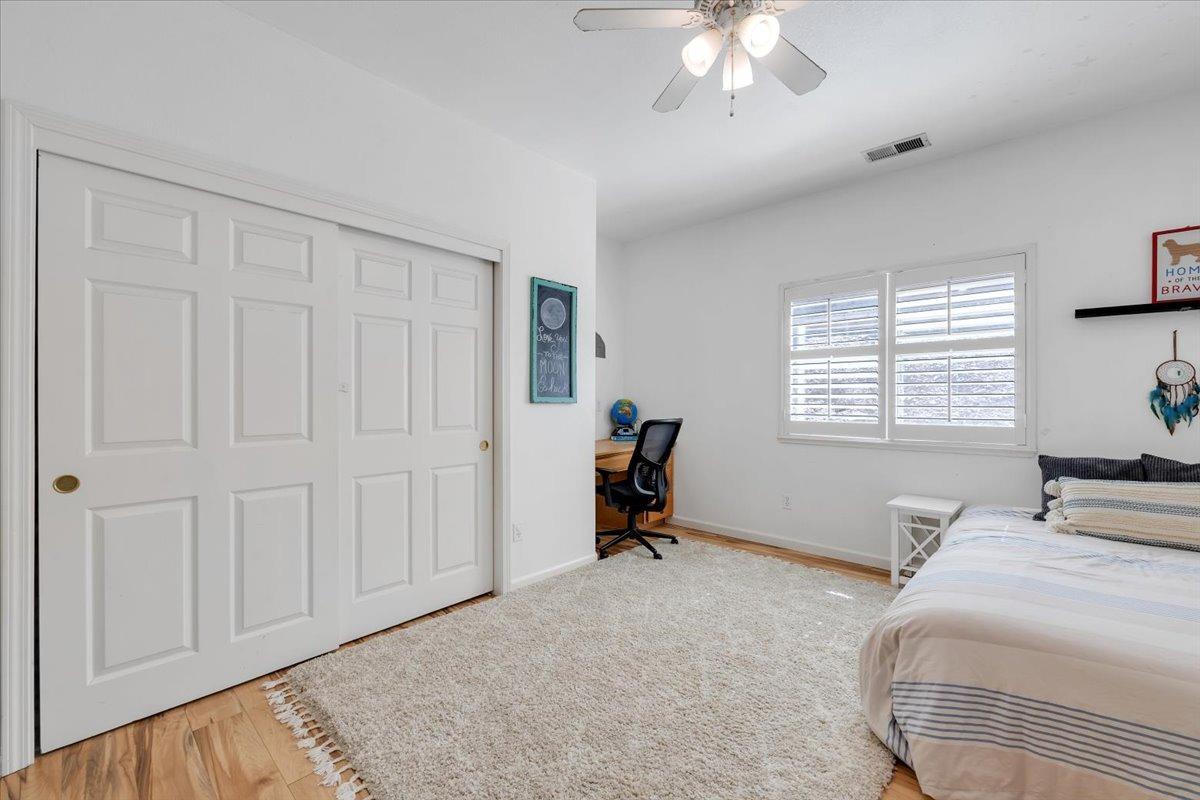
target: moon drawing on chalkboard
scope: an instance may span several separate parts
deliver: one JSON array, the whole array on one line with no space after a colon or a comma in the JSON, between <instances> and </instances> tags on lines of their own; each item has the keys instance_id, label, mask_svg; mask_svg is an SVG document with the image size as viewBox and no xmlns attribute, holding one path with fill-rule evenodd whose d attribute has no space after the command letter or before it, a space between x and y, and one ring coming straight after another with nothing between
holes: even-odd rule
<instances>
[{"instance_id":1,"label":"moon drawing on chalkboard","mask_svg":"<svg viewBox=\"0 0 1200 800\"><path fill-rule=\"evenodd\" d=\"M567 315L566 309L564 303L558 298L552 297L547 299L541 304L539 315L542 322L549 330L558 330L565 323Z\"/></svg>"}]
</instances>

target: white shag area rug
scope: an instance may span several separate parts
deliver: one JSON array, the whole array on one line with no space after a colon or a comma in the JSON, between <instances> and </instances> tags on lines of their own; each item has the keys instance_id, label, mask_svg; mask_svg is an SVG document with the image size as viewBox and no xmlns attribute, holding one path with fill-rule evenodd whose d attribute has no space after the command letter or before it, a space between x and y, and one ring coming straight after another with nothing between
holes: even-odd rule
<instances>
[{"instance_id":1,"label":"white shag area rug","mask_svg":"<svg viewBox=\"0 0 1200 800\"><path fill-rule=\"evenodd\" d=\"M774 559L684 539L678 545L662 544L663 561L637 549L489 601L299 664L271 689L273 704L332 784L356 772L359 778L339 786L338 798L352 798L362 784L375 800L594 798L608 800L772 798L791 800L878 800L893 770L893 757L870 732L859 708L858 651L865 634L896 594L892 588Z\"/></svg>"}]
</instances>

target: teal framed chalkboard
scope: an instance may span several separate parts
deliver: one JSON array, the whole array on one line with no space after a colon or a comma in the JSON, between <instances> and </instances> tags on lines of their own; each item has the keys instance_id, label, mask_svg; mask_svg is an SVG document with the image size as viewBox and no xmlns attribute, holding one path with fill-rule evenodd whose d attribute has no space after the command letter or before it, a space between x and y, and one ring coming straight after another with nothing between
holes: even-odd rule
<instances>
[{"instance_id":1,"label":"teal framed chalkboard","mask_svg":"<svg viewBox=\"0 0 1200 800\"><path fill-rule=\"evenodd\" d=\"M577 348L576 344L577 322L577 288L541 278L532 277L530 293L530 400L534 403L577 403Z\"/></svg>"}]
</instances>

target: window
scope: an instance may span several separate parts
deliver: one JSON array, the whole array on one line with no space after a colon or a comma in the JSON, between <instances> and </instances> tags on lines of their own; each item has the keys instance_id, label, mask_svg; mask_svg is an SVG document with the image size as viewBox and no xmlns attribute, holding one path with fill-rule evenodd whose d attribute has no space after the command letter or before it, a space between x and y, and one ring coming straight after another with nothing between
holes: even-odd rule
<instances>
[{"instance_id":1,"label":"window","mask_svg":"<svg viewBox=\"0 0 1200 800\"><path fill-rule=\"evenodd\" d=\"M789 331L790 356L786 373L787 411L789 420L802 424L807 432L868 436L882 436L880 393L880 315L881 295L876 278L823 282L817 291L790 290L785 312Z\"/></svg>"},{"instance_id":2,"label":"window","mask_svg":"<svg viewBox=\"0 0 1200 800\"><path fill-rule=\"evenodd\" d=\"M943 445L949 444L1020 448L1026 446L1027 336L1025 293L1025 252L977 260L784 286L783 292L786 345L784 350L782 436L786 438Z\"/></svg>"}]
</instances>

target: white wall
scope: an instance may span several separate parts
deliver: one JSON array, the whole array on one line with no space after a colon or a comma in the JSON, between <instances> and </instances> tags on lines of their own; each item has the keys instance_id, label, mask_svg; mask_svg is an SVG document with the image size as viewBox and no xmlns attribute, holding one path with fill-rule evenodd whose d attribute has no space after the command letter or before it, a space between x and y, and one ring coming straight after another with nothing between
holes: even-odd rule
<instances>
[{"instance_id":1,"label":"white wall","mask_svg":"<svg viewBox=\"0 0 1200 800\"><path fill-rule=\"evenodd\" d=\"M590 555L593 545L593 459L595 259L595 181L524 149L442 109L220 3L5 3L0 4L0 97L23 102L400 208L417 217L508 242L511 255L509 334L511 344L512 520L523 529L523 542L513 544L511 575L516 580ZM531 406L528 401L528 285L533 274L580 287L579 404Z\"/></svg>"},{"instance_id":2,"label":"white wall","mask_svg":"<svg viewBox=\"0 0 1200 800\"><path fill-rule=\"evenodd\" d=\"M1076 321L1074 308L1149 301L1149 243L1151 231L1200 223L1200 95L1190 94L886 176L626 245L632 335L655 346L626 352L627 390L640 400L645 417L679 415L685 419L677 456L676 517L802 542L810 549L879 564L888 554L886 500L899 493L920 493L982 503L1037 504L1039 479L1035 459L793 444L776 441L779 391L778 288L782 282L909 264L1030 243L1036 244L1038 447L1044 453L1136 457L1144 450L1179 459L1200 460L1200 424L1168 434L1146 403L1157 364L1170 357L1170 331L1179 328L1181 356L1200 365L1200 315L1193 312ZM794 511L781 510L783 493L793 494Z\"/></svg>"},{"instance_id":3,"label":"white wall","mask_svg":"<svg viewBox=\"0 0 1200 800\"><path fill-rule=\"evenodd\" d=\"M626 345L625 331L627 323L625 313L627 292L624 245L608 237L598 237L596 259L596 329L606 342L606 359L596 359L595 434L597 439L610 437L613 426L609 413L613 401L626 395L624 357Z\"/></svg>"}]
</instances>

